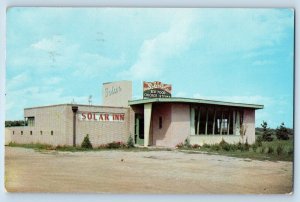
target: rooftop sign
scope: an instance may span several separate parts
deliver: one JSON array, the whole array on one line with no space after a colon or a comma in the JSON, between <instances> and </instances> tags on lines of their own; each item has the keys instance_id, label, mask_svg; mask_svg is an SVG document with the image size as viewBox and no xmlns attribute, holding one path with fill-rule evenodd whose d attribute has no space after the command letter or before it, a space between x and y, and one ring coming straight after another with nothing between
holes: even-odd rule
<instances>
[{"instance_id":1,"label":"rooftop sign","mask_svg":"<svg viewBox=\"0 0 300 202\"><path fill-rule=\"evenodd\" d=\"M154 82L143 82L143 98L171 98L171 94L172 88L171 84L163 84L162 82L156 81Z\"/></svg>"}]
</instances>

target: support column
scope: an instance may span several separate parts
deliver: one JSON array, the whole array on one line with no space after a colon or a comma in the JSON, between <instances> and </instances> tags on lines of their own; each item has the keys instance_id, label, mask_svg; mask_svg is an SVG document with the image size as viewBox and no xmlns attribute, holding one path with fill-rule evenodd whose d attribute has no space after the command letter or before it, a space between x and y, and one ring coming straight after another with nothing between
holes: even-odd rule
<instances>
[{"instance_id":1,"label":"support column","mask_svg":"<svg viewBox=\"0 0 300 202\"><path fill-rule=\"evenodd\" d=\"M72 106L73 116L73 147L76 147L76 114L78 110L78 106Z\"/></svg>"},{"instance_id":2,"label":"support column","mask_svg":"<svg viewBox=\"0 0 300 202\"><path fill-rule=\"evenodd\" d=\"M233 125L233 135L237 134L236 133L236 117L235 119L236 112L237 111L233 110L233 121L232 119Z\"/></svg>"},{"instance_id":3,"label":"support column","mask_svg":"<svg viewBox=\"0 0 300 202\"><path fill-rule=\"evenodd\" d=\"M223 109L221 113L220 127L220 135L222 135L222 134L223 126L222 128L223 122Z\"/></svg>"},{"instance_id":4,"label":"support column","mask_svg":"<svg viewBox=\"0 0 300 202\"><path fill-rule=\"evenodd\" d=\"M149 104L144 104L144 146L147 147L149 146L150 128L151 120L152 107L152 103L147 103Z\"/></svg>"},{"instance_id":5,"label":"support column","mask_svg":"<svg viewBox=\"0 0 300 202\"><path fill-rule=\"evenodd\" d=\"M231 122L230 118L231 120L230 109L228 112L228 116L227 129L227 135L229 135L230 127L230 120Z\"/></svg>"},{"instance_id":6,"label":"support column","mask_svg":"<svg viewBox=\"0 0 300 202\"><path fill-rule=\"evenodd\" d=\"M190 125L191 135L195 135L195 108L191 107L190 116Z\"/></svg>"},{"instance_id":7,"label":"support column","mask_svg":"<svg viewBox=\"0 0 300 202\"><path fill-rule=\"evenodd\" d=\"M215 133L215 125L216 113L216 109L214 107L214 111L213 124L213 136Z\"/></svg>"},{"instance_id":8,"label":"support column","mask_svg":"<svg viewBox=\"0 0 300 202\"><path fill-rule=\"evenodd\" d=\"M206 117L205 130L205 135L207 135L208 119L208 107L206 110Z\"/></svg>"},{"instance_id":9,"label":"support column","mask_svg":"<svg viewBox=\"0 0 300 202\"><path fill-rule=\"evenodd\" d=\"M198 117L197 128L197 134L200 134L200 120L201 116L200 118L201 114L201 110L200 112L201 108L199 106L198 111L199 109L198 113Z\"/></svg>"},{"instance_id":10,"label":"support column","mask_svg":"<svg viewBox=\"0 0 300 202\"><path fill-rule=\"evenodd\" d=\"M237 111L236 116L236 131L235 135L240 135L240 113L241 112Z\"/></svg>"}]
</instances>

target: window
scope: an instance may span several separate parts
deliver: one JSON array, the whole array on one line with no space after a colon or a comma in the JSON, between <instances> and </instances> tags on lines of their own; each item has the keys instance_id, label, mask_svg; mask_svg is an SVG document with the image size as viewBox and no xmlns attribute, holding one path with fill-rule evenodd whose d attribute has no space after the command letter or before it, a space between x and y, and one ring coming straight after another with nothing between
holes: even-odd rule
<instances>
[{"instance_id":1,"label":"window","mask_svg":"<svg viewBox=\"0 0 300 202\"><path fill-rule=\"evenodd\" d=\"M52 130L51 133L52 137L54 133Z\"/></svg>"},{"instance_id":2,"label":"window","mask_svg":"<svg viewBox=\"0 0 300 202\"><path fill-rule=\"evenodd\" d=\"M30 135L32 135L32 131L30 131Z\"/></svg>"},{"instance_id":3,"label":"window","mask_svg":"<svg viewBox=\"0 0 300 202\"><path fill-rule=\"evenodd\" d=\"M21 135L23 135L23 131L21 131Z\"/></svg>"},{"instance_id":4,"label":"window","mask_svg":"<svg viewBox=\"0 0 300 202\"><path fill-rule=\"evenodd\" d=\"M34 126L35 124L35 117L27 117L27 125L30 126Z\"/></svg>"},{"instance_id":5,"label":"window","mask_svg":"<svg viewBox=\"0 0 300 202\"><path fill-rule=\"evenodd\" d=\"M243 125L243 118L244 114L242 109L239 109L231 107L224 106L224 107L205 105L196 105L191 107L190 119L191 121L191 134L194 135L233 135L238 127L237 123L238 124Z\"/></svg>"},{"instance_id":6,"label":"window","mask_svg":"<svg viewBox=\"0 0 300 202\"><path fill-rule=\"evenodd\" d=\"M159 116L159 129L162 129L162 116Z\"/></svg>"},{"instance_id":7,"label":"window","mask_svg":"<svg viewBox=\"0 0 300 202\"><path fill-rule=\"evenodd\" d=\"M44 132L40 131L40 135L44 134L42 133Z\"/></svg>"},{"instance_id":8,"label":"window","mask_svg":"<svg viewBox=\"0 0 300 202\"><path fill-rule=\"evenodd\" d=\"M13 134L14 136L14 132L13 130Z\"/></svg>"}]
</instances>

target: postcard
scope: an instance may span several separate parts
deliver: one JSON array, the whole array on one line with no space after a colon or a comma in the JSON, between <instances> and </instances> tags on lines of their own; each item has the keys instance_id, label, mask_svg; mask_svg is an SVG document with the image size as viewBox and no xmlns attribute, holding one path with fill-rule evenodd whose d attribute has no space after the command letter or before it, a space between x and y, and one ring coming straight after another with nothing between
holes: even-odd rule
<instances>
[{"instance_id":1,"label":"postcard","mask_svg":"<svg viewBox=\"0 0 300 202\"><path fill-rule=\"evenodd\" d=\"M294 10L285 8L120 8L101 7L96 8L46 7L10 7L7 11L5 153L5 187L7 192L94 193L139 194L293 194L294 130L293 120L294 60Z\"/></svg>"}]
</instances>

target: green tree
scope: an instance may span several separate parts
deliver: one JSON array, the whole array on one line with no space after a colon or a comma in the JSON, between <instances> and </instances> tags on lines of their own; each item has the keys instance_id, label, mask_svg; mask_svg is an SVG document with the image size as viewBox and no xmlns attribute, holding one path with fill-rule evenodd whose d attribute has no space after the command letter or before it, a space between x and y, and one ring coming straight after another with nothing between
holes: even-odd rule
<instances>
[{"instance_id":1,"label":"green tree","mask_svg":"<svg viewBox=\"0 0 300 202\"><path fill-rule=\"evenodd\" d=\"M266 121L263 121L263 123L261 125L263 129L262 140L265 141L272 141L273 139L272 134L269 128L268 129L268 125Z\"/></svg>"},{"instance_id":2,"label":"green tree","mask_svg":"<svg viewBox=\"0 0 300 202\"><path fill-rule=\"evenodd\" d=\"M89 135L87 134L84 139L81 145L82 148L91 149L93 148L91 143L89 139Z\"/></svg>"},{"instance_id":3,"label":"green tree","mask_svg":"<svg viewBox=\"0 0 300 202\"><path fill-rule=\"evenodd\" d=\"M280 127L277 127L276 131L276 135L277 139L282 140L288 140L289 138L289 132L287 128L285 127L284 123L281 123Z\"/></svg>"}]
</instances>

